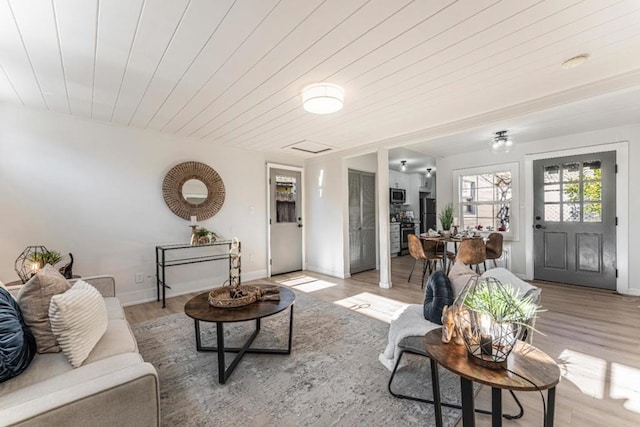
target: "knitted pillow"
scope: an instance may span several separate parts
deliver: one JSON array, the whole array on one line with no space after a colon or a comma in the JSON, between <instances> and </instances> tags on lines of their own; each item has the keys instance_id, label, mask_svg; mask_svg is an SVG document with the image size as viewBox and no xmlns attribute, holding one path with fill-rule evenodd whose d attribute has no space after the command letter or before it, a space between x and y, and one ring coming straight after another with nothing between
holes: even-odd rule
<instances>
[{"instance_id":1,"label":"knitted pillow","mask_svg":"<svg viewBox=\"0 0 640 427\"><path fill-rule=\"evenodd\" d=\"M105 302L99 291L89 284L79 279L71 289L62 294L54 295L51 299L49 310L49 316L52 330L63 352L73 367L80 367L106 331L108 324L108 317Z\"/></svg>"},{"instance_id":2,"label":"knitted pillow","mask_svg":"<svg viewBox=\"0 0 640 427\"><path fill-rule=\"evenodd\" d=\"M4 287L0 287L0 383L10 379L22 373L29 365L36 353L36 342L34 337L24 322L19 305Z\"/></svg>"},{"instance_id":3,"label":"knitted pillow","mask_svg":"<svg viewBox=\"0 0 640 427\"><path fill-rule=\"evenodd\" d=\"M20 289L17 299L20 306L25 323L31 330L36 340L38 353L49 353L60 352L60 348L52 332L49 317L49 304L52 296L64 292L70 288L70 286L66 279L51 265L47 264Z\"/></svg>"},{"instance_id":4,"label":"knitted pillow","mask_svg":"<svg viewBox=\"0 0 640 427\"><path fill-rule=\"evenodd\" d=\"M427 283L424 302L423 311L425 319L437 324L441 325L442 323L441 319L444 306L451 306L454 300L454 294L449 279L444 272L438 270L429 276Z\"/></svg>"}]
</instances>

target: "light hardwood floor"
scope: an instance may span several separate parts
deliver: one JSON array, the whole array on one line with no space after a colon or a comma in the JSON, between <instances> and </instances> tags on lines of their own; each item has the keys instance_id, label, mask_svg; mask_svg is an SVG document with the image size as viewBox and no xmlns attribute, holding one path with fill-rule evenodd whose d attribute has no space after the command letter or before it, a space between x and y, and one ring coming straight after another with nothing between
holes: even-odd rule
<instances>
[{"instance_id":1,"label":"light hardwood floor","mask_svg":"<svg viewBox=\"0 0 640 427\"><path fill-rule=\"evenodd\" d=\"M542 334L535 334L533 344L544 351L560 364L563 377L557 389L555 426L640 426L640 297L621 296L609 291L543 282L535 282L542 290L542 305L546 311L540 314L536 327ZM310 272L297 272L271 278L272 283L305 275L336 285L315 291L309 294L325 301L333 302L366 292L407 303L422 303L424 293L420 286L420 273L416 270L410 284L406 282L414 259L407 256L392 259L392 289L379 289L377 271L364 272L347 279L339 279ZM184 305L195 293L167 299L167 307L163 309L155 302L126 307L125 312L130 322L135 323L183 311ZM519 397L525 408L525 415L521 420L504 421L503 426L541 426L543 417L541 399L538 393L519 393ZM490 408L490 389L484 386L476 400L476 407ZM476 415L477 426L490 426L491 421L489 416ZM504 409L514 411L516 407L505 392L503 399ZM380 381L380 386L386 388L387 377ZM384 349L373 349L378 353Z\"/></svg>"}]
</instances>

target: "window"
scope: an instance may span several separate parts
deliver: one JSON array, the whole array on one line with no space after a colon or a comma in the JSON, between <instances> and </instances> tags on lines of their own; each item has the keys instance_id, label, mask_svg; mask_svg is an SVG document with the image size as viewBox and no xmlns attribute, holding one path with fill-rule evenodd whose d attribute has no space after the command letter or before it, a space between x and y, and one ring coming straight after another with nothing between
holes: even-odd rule
<instances>
[{"instance_id":1,"label":"window","mask_svg":"<svg viewBox=\"0 0 640 427\"><path fill-rule=\"evenodd\" d=\"M286 176L276 175L275 197L276 203L276 223L287 223L296 222L296 211L297 189L297 185L296 178L291 176Z\"/></svg>"},{"instance_id":2,"label":"window","mask_svg":"<svg viewBox=\"0 0 640 427\"><path fill-rule=\"evenodd\" d=\"M593 160L588 162L572 162L546 166L544 170L544 220L548 222L602 222L602 201L601 192L602 188L601 165L601 160Z\"/></svg>"},{"instance_id":3,"label":"window","mask_svg":"<svg viewBox=\"0 0 640 427\"><path fill-rule=\"evenodd\" d=\"M454 182L457 182L457 194L459 226L463 229L481 226L484 231L499 231L504 232L506 237L512 240L516 240L517 230L513 213L518 206L518 201L514 189L517 189L518 167L517 163L506 164L454 171Z\"/></svg>"}]
</instances>

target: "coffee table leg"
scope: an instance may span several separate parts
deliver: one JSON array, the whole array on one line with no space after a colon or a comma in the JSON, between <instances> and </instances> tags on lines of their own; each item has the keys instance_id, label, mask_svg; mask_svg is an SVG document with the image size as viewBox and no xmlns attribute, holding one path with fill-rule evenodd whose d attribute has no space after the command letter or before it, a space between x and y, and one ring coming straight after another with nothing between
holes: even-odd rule
<instances>
[{"instance_id":1,"label":"coffee table leg","mask_svg":"<svg viewBox=\"0 0 640 427\"><path fill-rule=\"evenodd\" d=\"M292 343L292 339L293 319L293 310L294 304L291 304L290 309L290 315L289 330L288 347L287 354L291 354Z\"/></svg>"},{"instance_id":2,"label":"coffee table leg","mask_svg":"<svg viewBox=\"0 0 640 427\"><path fill-rule=\"evenodd\" d=\"M502 427L502 400L501 389L493 387L492 390L492 427Z\"/></svg>"},{"instance_id":3,"label":"coffee table leg","mask_svg":"<svg viewBox=\"0 0 640 427\"><path fill-rule=\"evenodd\" d=\"M224 339L223 322L216 322L217 344L218 363L219 379L219 383L223 385L226 381L225 362Z\"/></svg>"},{"instance_id":4,"label":"coffee table leg","mask_svg":"<svg viewBox=\"0 0 640 427\"><path fill-rule=\"evenodd\" d=\"M460 377L461 390L462 400L463 422L463 427L474 427L475 425L474 407L473 386L472 381L462 377Z\"/></svg>"},{"instance_id":5,"label":"coffee table leg","mask_svg":"<svg viewBox=\"0 0 640 427\"><path fill-rule=\"evenodd\" d=\"M436 427L442 427L443 425L441 402L440 395L439 378L437 364L433 359L430 359L431 374L433 397L433 401L436 423Z\"/></svg>"},{"instance_id":6,"label":"coffee table leg","mask_svg":"<svg viewBox=\"0 0 640 427\"><path fill-rule=\"evenodd\" d=\"M196 346L197 351L201 351L202 349L200 333L200 327L199 320L195 319L194 318L195 326Z\"/></svg>"},{"instance_id":7,"label":"coffee table leg","mask_svg":"<svg viewBox=\"0 0 640 427\"><path fill-rule=\"evenodd\" d=\"M555 403L555 387L551 387L547 392L547 412L545 420L545 427L553 427L554 423Z\"/></svg>"}]
</instances>

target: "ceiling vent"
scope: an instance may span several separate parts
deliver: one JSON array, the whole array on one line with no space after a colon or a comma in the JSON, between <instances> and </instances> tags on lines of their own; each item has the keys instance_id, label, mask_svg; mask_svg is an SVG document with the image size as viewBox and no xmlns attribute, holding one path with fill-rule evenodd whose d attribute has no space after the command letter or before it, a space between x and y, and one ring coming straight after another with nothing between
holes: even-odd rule
<instances>
[{"instance_id":1,"label":"ceiling vent","mask_svg":"<svg viewBox=\"0 0 640 427\"><path fill-rule=\"evenodd\" d=\"M286 149L290 149L299 151L311 154L318 154L327 152L333 149L333 147L327 145L314 142L306 140L302 140L281 148Z\"/></svg>"}]
</instances>

